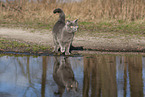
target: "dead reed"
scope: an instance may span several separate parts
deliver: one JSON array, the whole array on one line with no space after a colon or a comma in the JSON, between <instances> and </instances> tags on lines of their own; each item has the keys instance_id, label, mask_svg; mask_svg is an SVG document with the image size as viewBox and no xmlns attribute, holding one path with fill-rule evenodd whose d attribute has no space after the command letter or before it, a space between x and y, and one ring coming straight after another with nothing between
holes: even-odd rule
<instances>
[{"instance_id":1,"label":"dead reed","mask_svg":"<svg viewBox=\"0 0 145 97\"><path fill-rule=\"evenodd\" d=\"M37 0L37 2L35 2L32 0L29 3L28 0L16 0L12 2L10 2L7 0L6 1L8 2L0 2L1 6L0 7L0 22L6 21L7 22L11 22L30 23L41 23L45 24L52 23L59 17L57 16L56 16L51 12L56 8L62 8L66 14L66 19L72 19L79 18L79 21L84 22L93 22L95 23L103 21L137 21L144 22L145 20L145 0L86 0L79 2L75 2L67 3L55 2L58 0Z\"/></svg>"}]
</instances>

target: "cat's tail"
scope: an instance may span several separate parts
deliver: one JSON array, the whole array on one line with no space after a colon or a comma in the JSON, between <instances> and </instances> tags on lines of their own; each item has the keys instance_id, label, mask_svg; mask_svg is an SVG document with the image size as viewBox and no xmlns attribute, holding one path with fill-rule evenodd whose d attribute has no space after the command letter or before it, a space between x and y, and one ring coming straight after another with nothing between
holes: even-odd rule
<instances>
[{"instance_id":1,"label":"cat's tail","mask_svg":"<svg viewBox=\"0 0 145 97\"><path fill-rule=\"evenodd\" d=\"M59 8L58 8L53 11L54 15L56 13L63 13L63 10Z\"/></svg>"},{"instance_id":2,"label":"cat's tail","mask_svg":"<svg viewBox=\"0 0 145 97\"><path fill-rule=\"evenodd\" d=\"M62 20L65 21L65 15L62 9L58 8L53 11L54 14L59 13L59 17L60 19L58 20Z\"/></svg>"}]
</instances>

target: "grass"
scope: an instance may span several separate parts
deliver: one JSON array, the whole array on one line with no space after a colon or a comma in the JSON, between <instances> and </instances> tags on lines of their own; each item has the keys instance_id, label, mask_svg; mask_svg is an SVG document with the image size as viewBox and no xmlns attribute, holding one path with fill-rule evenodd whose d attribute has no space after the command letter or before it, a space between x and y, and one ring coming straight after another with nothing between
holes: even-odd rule
<instances>
[{"instance_id":1,"label":"grass","mask_svg":"<svg viewBox=\"0 0 145 97\"><path fill-rule=\"evenodd\" d=\"M79 24L80 28L79 26L79 32L83 32L94 33L99 32L108 33L112 32L119 33L125 33L136 34L140 34L144 35L145 34L145 30L144 26L145 28L145 23L129 22L121 22L123 21L119 22L121 21L117 22L109 22L105 21L103 22L104 21L97 23L84 22L80 22Z\"/></svg>"},{"instance_id":2,"label":"grass","mask_svg":"<svg viewBox=\"0 0 145 97\"><path fill-rule=\"evenodd\" d=\"M79 19L78 23L80 27L79 28L80 31L99 32L117 32L138 33L145 33L144 29L145 25L145 1L143 0L119 0L121 1L115 0L83 0L82 2L62 3L57 3L56 0L42 0L42 2L38 1L40 2L29 2L25 0L20 0L16 2L12 2L14 1L3 3L5 2L0 2L1 3L0 10L1 11L0 16L0 22L1 24L20 25L20 26L25 25L28 27L39 28L47 29L52 30L52 28L54 24L57 20L58 19L58 15L53 15L53 10L58 7L63 9L66 15L66 19L73 20L77 18ZM51 2L49 3L46 2Z\"/></svg>"},{"instance_id":3,"label":"grass","mask_svg":"<svg viewBox=\"0 0 145 97\"><path fill-rule=\"evenodd\" d=\"M30 43L26 43L12 40L8 40L4 38L0 38L0 51L7 51L22 52L26 52L35 53L46 52L50 52L51 51L50 47L47 47L42 45L38 45Z\"/></svg>"}]
</instances>

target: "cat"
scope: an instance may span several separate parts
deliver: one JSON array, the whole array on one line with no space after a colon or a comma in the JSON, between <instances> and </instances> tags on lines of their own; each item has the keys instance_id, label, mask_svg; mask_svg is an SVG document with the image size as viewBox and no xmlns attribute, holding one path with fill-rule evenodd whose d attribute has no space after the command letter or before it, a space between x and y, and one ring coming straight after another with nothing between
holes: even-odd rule
<instances>
[{"instance_id":1,"label":"cat","mask_svg":"<svg viewBox=\"0 0 145 97\"><path fill-rule=\"evenodd\" d=\"M59 18L57 22L55 24L52 31L53 35L54 49L53 51L56 52L58 52L59 47L62 53L65 53L65 55L70 55L70 47L72 44L73 39L74 35L74 34L77 30L78 29L78 25L77 23L78 19L77 19L73 21L66 20L68 21L65 23L65 15L62 9L58 8L53 11L54 14L59 13Z\"/></svg>"},{"instance_id":2,"label":"cat","mask_svg":"<svg viewBox=\"0 0 145 97\"><path fill-rule=\"evenodd\" d=\"M76 92L77 91L78 83L75 79L73 71L71 67L71 64L69 63L69 59L65 57L65 59L63 56L59 63L58 58L56 55L55 60L55 61L53 69L53 78L56 83L58 86L58 92L55 92L55 94L60 94L61 96L64 92L66 87L67 91L72 91Z\"/></svg>"}]
</instances>

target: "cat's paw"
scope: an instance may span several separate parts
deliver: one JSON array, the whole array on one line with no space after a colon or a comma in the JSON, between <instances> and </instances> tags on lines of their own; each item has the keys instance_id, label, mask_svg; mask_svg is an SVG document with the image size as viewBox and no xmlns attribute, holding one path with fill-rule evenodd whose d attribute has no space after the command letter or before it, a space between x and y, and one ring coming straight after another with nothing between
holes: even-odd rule
<instances>
[{"instance_id":1,"label":"cat's paw","mask_svg":"<svg viewBox=\"0 0 145 97\"><path fill-rule=\"evenodd\" d=\"M65 55L70 55L70 53L69 52L65 52Z\"/></svg>"},{"instance_id":2,"label":"cat's paw","mask_svg":"<svg viewBox=\"0 0 145 97\"><path fill-rule=\"evenodd\" d=\"M56 51L53 51L53 54L58 54L60 52Z\"/></svg>"},{"instance_id":3,"label":"cat's paw","mask_svg":"<svg viewBox=\"0 0 145 97\"><path fill-rule=\"evenodd\" d=\"M61 53L64 53L65 51L65 49L61 48Z\"/></svg>"},{"instance_id":4,"label":"cat's paw","mask_svg":"<svg viewBox=\"0 0 145 97\"><path fill-rule=\"evenodd\" d=\"M51 52L57 53L59 51L55 49Z\"/></svg>"}]
</instances>

